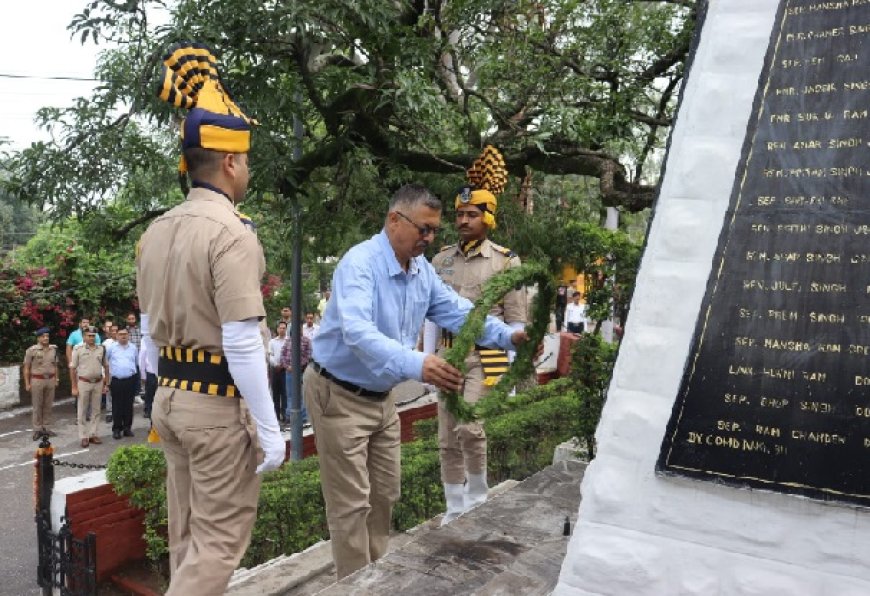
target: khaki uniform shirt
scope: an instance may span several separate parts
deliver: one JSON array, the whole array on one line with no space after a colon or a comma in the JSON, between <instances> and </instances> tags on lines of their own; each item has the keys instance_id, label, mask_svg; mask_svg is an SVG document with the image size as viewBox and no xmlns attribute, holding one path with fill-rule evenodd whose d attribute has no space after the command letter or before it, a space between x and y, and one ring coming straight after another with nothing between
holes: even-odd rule
<instances>
[{"instance_id":1,"label":"khaki uniform shirt","mask_svg":"<svg viewBox=\"0 0 870 596\"><path fill-rule=\"evenodd\" d=\"M265 317L260 281L265 271L263 251L255 233L244 224L229 199L221 194L204 188L192 188L185 202L153 221L142 237L137 250L137 290L141 312L149 314L149 332L158 347L167 346L201 349L222 356L222 323Z\"/></svg>"},{"instance_id":2,"label":"khaki uniform shirt","mask_svg":"<svg viewBox=\"0 0 870 596\"><path fill-rule=\"evenodd\" d=\"M57 370L56 366L58 361L57 346L50 344L44 349L38 343L28 348L25 353L24 364L30 367L30 374L47 376L56 374Z\"/></svg>"},{"instance_id":3,"label":"khaki uniform shirt","mask_svg":"<svg viewBox=\"0 0 870 596\"><path fill-rule=\"evenodd\" d=\"M481 296L484 285L489 278L504 270L520 266L521 262L518 256L510 250L485 239L479 247L472 250L468 256L463 255L458 245L450 245L444 248L433 258L432 263L438 275L460 295L474 302ZM494 306L490 313L508 323L527 323L527 298L525 288L507 293L501 303Z\"/></svg>"},{"instance_id":4,"label":"khaki uniform shirt","mask_svg":"<svg viewBox=\"0 0 870 596\"><path fill-rule=\"evenodd\" d=\"M86 378L94 382L101 380L104 371L105 349L102 345L91 348L84 344L74 347L70 368L75 369L77 376Z\"/></svg>"}]
</instances>

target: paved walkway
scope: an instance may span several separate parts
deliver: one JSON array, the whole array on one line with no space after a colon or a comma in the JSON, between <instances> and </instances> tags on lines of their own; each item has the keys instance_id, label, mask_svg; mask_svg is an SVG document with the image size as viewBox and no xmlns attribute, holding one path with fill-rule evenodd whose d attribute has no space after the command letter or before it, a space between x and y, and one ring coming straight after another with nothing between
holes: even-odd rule
<instances>
[{"instance_id":1,"label":"paved walkway","mask_svg":"<svg viewBox=\"0 0 870 596\"><path fill-rule=\"evenodd\" d=\"M335 584L329 542L319 543L303 553L277 559L254 570L238 572L228 593L233 596L272 595L295 596L318 594L325 596L365 596L407 594L418 596L449 596L467 594L490 596L501 594L546 595L555 587L569 539L563 532L567 517L573 529L580 500L580 483L587 464L574 461L562 461L507 489L491 497L485 504L462 516L444 528L439 527L440 517L392 538L389 553L377 562Z\"/></svg>"}]
</instances>

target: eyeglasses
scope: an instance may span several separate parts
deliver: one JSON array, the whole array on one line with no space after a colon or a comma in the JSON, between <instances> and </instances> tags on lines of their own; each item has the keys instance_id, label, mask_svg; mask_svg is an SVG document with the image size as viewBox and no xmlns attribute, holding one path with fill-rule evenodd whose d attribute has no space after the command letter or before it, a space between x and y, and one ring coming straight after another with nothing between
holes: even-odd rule
<instances>
[{"instance_id":1,"label":"eyeglasses","mask_svg":"<svg viewBox=\"0 0 870 596\"><path fill-rule=\"evenodd\" d=\"M437 235L442 232L442 227L432 227L428 225L424 226L420 226L417 224L404 214L398 211L395 211L396 214L400 216L415 227L416 227L421 237L425 237L431 235Z\"/></svg>"}]
</instances>

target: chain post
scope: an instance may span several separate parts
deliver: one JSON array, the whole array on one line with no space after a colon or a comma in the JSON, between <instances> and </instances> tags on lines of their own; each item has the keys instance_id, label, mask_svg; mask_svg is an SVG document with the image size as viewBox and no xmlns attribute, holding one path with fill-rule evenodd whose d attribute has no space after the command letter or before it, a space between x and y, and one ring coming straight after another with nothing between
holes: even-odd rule
<instances>
[{"instance_id":1,"label":"chain post","mask_svg":"<svg viewBox=\"0 0 870 596\"><path fill-rule=\"evenodd\" d=\"M52 545L50 506L54 483L54 470L52 462L54 450L47 435L43 434L35 455L35 477L34 484L38 550L39 554L37 573L37 584L42 587L43 596L50 596L53 584Z\"/></svg>"}]
</instances>

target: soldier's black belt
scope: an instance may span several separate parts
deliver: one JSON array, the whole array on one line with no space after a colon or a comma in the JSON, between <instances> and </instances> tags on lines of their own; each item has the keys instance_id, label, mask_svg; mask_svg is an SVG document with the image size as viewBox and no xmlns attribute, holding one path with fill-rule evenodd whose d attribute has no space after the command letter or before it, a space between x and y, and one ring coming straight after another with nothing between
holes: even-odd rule
<instances>
[{"instance_id":1,"label":"soldier's black belt","mask_svg":"<svg viewBox=\"0 0 870 596\"><path fill-rule=\"evenodd\" d=\"M239 390L235 385L229 370L226 358L220 355L212 354L206 350L178 347L162 347L159 352L158 367L158 384L162 386L181 389L214 396L241 397Z\"/></svg>"},{"instance_id":2,"label":"soldier's black belt","mask_svg":"<svg viewBox=\"0 0 870 596\"><path fill-rule=\"evenodd\" d=\"M383 401L389 395L389 391L378 392L369 390L343 380L336 377L316 362L312 360L310 364L315 371L320 375L338 385L344 389L356 395L375 401Z\"/></svg>"}]
</instances>

